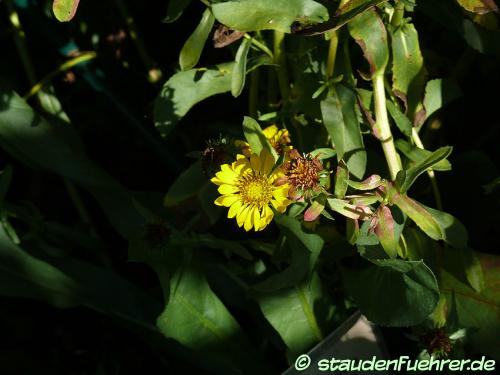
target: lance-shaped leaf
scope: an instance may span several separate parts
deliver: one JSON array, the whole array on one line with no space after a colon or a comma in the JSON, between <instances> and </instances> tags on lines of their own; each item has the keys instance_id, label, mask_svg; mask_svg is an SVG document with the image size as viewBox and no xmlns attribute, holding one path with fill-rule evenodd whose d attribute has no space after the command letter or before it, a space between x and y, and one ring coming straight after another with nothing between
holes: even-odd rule
<instances>
[{"instance_id":1,"label":"lance-shaped leaf","mask_svg":"<svg viewBox=\"0 0 500 375\"><path fill-rule=\"evenodd\" d=\"M326 201L326 197L325 195L321 195L315 199L309 208L308 207L304 213L304 221L309 222L316 220L323 211L325 207Z\"/></svg>"},{"instance_id":2,"label":"lance-shaped leaf","mask_svg":"<svg viewBox=\"0 0 500 375\"><path fill-rule=\"evenodd\" d=\"M349 180L347 180L347 184L352 187L358 190L362 190L363 191L375 189L384 184L385 183L383 179L378 175L372 175L360 182Z\"/></svg>"},{"instance_id":3,"label":"lance-shaped leaf","mask_svg":"<svg viewBox=\"0 0 500 375\"><path fill-rule=\"evenodd\" d=\"M359 220L366 220L373 214L371 210L368 206L360 205L353 205L341 199L333 198L328 198L327 201L330 208L335 211L348 218Z\"/></svg>"},{"instance_id":4,"label":"lance-shaped leaf","mask_svg":"<svg viewBox=\"0 0 500 375\"><path fill-rule=\"evenodd\" d=\"M393 91L395 95L403 101L408 118L414 122L417 111L422 110L422 101L427 73L424 66L424 61L420 49L417 31L412 24L407 23L396 29L392 34L392 39L393 64L392 68L393 74Z\"/></svg>"},{"instance_id":5,"label":"lance-shaped leaf","mask_svg":"<svg viewBox=\"0 0 500 375\"><path fill-rule=\"evenodd\" d=\"M394 220L390 208L384 205L380 205L376 211L373 219L375 223L372 223L374 232L377 236L383 248L390 258L396 258L397 254L398 239L396 237Z\"/></svg>"},{"instance_id":6,"label":"lance-shaped leaf","mask_svg":"<svg viewBox=\"0 0 500 375\"><path fill-rule=\"evenodd\" d=\"M432 167L436 164L445 159L450 155L453 149L451 146L446 146L440 148L432 153L425 159L418 163L414 166L407 170L402 170L398 172L396 180L398 188L401 193L405 193L412 185L418 177L428 169Z\"/></svg>"},{"instance_id":7,"label":"lance-shaped leaf","mask_svg":"<svg viewBox=\"0 0 500 375\"><path fill-rule=\"evenodd\" d=\"M426 112L426 117L428 118L435 112L449 103L462 95L460 88L454 80L450 79L435 79L428 82L425 90L424 105Z\"/></svg>"},{"instance_id":8,"label":"lance-shaped leaf","mask_svg":"<svg viewBox=\"0 0 500 375\"><path fill-rule=\"evenodd\" d=\"M179 59L179 63L182 70L192 69L198 62L207 39L212 29L215 20L210 10L206 9L203 14L199 24L183 46L180 53Z\"/></svg>"},{"instance_id":9,"label":"lance-shaped leaf","mask_svg":"<svg viewBox=\"0 0 500 375\"><path fill-rule=\"evenodd\" d=\"M316 343L322 340L323 336L319 324L319 320L316 315L319 309L317 307L318 303L328 297L323 293L319 276L314 272L312 277L306 279L292 287L272 293L262 294L257 298L261 309L265 317L282 338L289 351L292 356L305 352Z\"/></svg>"},{"instance_id":10,"label":"lance-shaped leaf","mask_svg":"<svg viewBox=\"0 0 500 375\"><path fill-rule=\"evenodd\" d=\"M54 0L52 8L55 16L60 22L66 22L71 20L75 15L79 4L79 0Z\"/></svg>"},{"instance_id":11,"label":"lance-shaped leaf","mask_svg":"<svg viewBox=\"0 0 500 375\"><path fill-rule=\"evenodd\" d=\"M355 17L348 25L349 31L351 35L362 49L365 57L370 66L370 74L372 76L384 70L388 62L389 57L389 53L387 41L387 33L383 22L375 10L371 9Z\"/></svg>"},{"instance_id":12,"label":"lance-shaped leaf","mask_svg":"<svg viewBox=\"0 0 500 375\"><path fill-rule=\"evenodd\" d=\"M349 172L345 163L341 160L338 165L336 170L335 179L335 183L334 194L336 198L342 199L345 197L348 187L348 183L347 183L349 176Z\"/></svg>"},{"instance_id":13,"label":"lance-shaped leaf","mask_svg":"<svg viewBox=\"0 0 500 375\"><path fill-rule=\"evenodd\" d=\"M208 357L213 361L228 369L247 367L253 368L252 372L259 371L259 363L252 363L251 356L252 349L237 322L217 296L211 289L199 264L194 260L179 269L171 278L169 299L165 309L157 319L157 325L162 334L168 338L172 338L194 351Z\"/></svg>"},{"instance_id":14,"label":"lance-shaped leaf","mask_svg":"<svg viewBox=\"0 0 500 375\"><path fill-rule=\"evenodd\" d=\"M493 11L498 12L498 6L496 5L494 0L457 0L458 3L464 8L470 12L473 12L479 14L485 14Z\"/></svg>"},{"instance_id":15,"label":"lance-shaped leaf","mask_svg":"<svg viewBox=\"0 0 500 375\"><path fill-rule=\"evenodd\" d=\"M356 104L356 96L354 91L339 83L335 88L333 95L329 96L321 102L321 109L324 125L332 140L334 147L337 152L337 157L339 161L342 159L346 162L349 172L358 178L362 178L365 171L367 158L359 123L355 108Z\"/></svg>"},{"instance_id":16,"label":"lance-shaped leaf","mask_svg":"<svg viewBox=\"0 0 500 375\"><path fill-rule=\"evenodd\" d=\"M211 68L195 69L179 72L173 75L164 85L155 103L154 114L155 125L161 135L165 137L169 134L180 119L185 116L192 107L199 102L211 96L227 92L231 90L231 75L234 63L224 63Z\"/></svg>"},{"instance_id":17,"label":"lance-shaped leaf","mask_svg":"<svg viewBox=\"0 0 500 375\"><path fill-rule=\"evenodd\" d=\"M389 201L396 205L409 217L430 237L435 240L443 240L445 236L442 231L441 227L437 221L429 211L425 207L409 197L405 194L400 194L395 188L391 187L389 189Z\"/></svg>"},{"instance_id":18,"label":"lance-shaped leaf","mask_svg":"<svg viewBox=\"0 0 500 375\"><path fill-rule=\"evenodd\" d=\"M165 18L164 17L163 22L170 23L175 21L180 17L191 2L193 0L170 0L168 3L167 14Z\"/></svg>"},{"instance_id":19,"label":"lance-shaped leaf","mask_svg":"<svg viewBox=\"0 0 500 375\"><path fill-rule=\"evenodd\" d=\"M444 249L443 259L448 263L440 276L441 289L447 298L448 306L448 311L455 311L457 322L460 327L470 328L470 334L468 340L475 349L500 361L500 342L498 333L500 329L500 257L490 254L478 253L479 262L484 273L484 287L480 293L468 286L462 276L463 268L460 257L455 253L463 251L456 249ZM451 270L460 270L461 272L451 272Z\"/></svg>"},{"instance_id":20,"label":"lance-shaped leaf","mask_svg":"<svg viewBox=\"0 0 500 375\"><path fill-rule=\"evenodd\" d=\"M422 204L422 205L433 217L436 222L440 227L441 231L443 235L443 240L450 245L456 248L466 248L468 244L468 235L467 231L465 227L458 219L451 215L445 212L434 209L426 206Z\"/></svg>"},{"instance_id":21,"label":"lance-shaped leaf","mask_svg":"<svg viewBox=\"0 0 500 375\"><path fill-rule=\"evenodd\" d=\"M253 290L263 292L271 292L291 287L301 282L314 268L316 262L323 247L324 243L323 239L319 235L312 233L307 233L297 219L286 215L279 215L274 218L286 240L286 243L289 247L291 251L291 257L290 266L283 271L272 276L262 282L252 286Z\"/></svg>"},{"instance_id":22,"label":"lance-shaped leaf","mask_svg":"<svg viewBox=\"0 0 500 375\"><path fill-rule=\"evenodd\" d=\"M387 100L386 104L389 113L396 125L402 133L408 137L411 137L412 133L412 127L413 127L411 122L405 114L401 112L401 111L391 100Z\"/></svg>"},{"instance_id":23,"label":"lance-shaped leaf","mask_svg":"<svg viewBox=\"0 0 500 375\"><path fill-rule=\"evenodd\" d=\"M233 67L231 86L231 92L234 97L238 97L241 93L245 85L246 72L247 62L247 58L251 43L251 40L245 38L240 45L236 54L235 63Z\"/></svg>"},{"instance_id":24,"label":"lance-shaped leaf","mask_svg":"<svg viewBox=\"0 0 500 375\"><path fill-rule=\"evenodd\" d=\"M336 152L334 149L328 148L319 148L310 152L310 155L317 158L321 160L326 160L332 158L336 156Z\"/></svg>"},{"instance_id":25,"label":"lance-shaped leaf","mask_svg":"<svg viewBox=\"0 0 500 375\"><path fill-rule=\"evenodd\" d=\"M317 25L310 25L298 23L292 29L293 33L301 35L317 35L331 31L337 30L346 24L358 15L375 6L388 0L351 0L336 10L332 17L330 15L330 20Z\"/></svg>"},{"instance_id":26,"label":"lance-shaped leaf","mask_svg":"<svg viewBox=\"0 0 500 375\"><path fill-rule=\"evenodd\" d=\"M370 266L361 270L343 270L342 274L347 291L351 294L362 312L371 322L384 326L404 327L422 323L435 308L439 300L439 290L435 276L423 261L405 261L397 259L373 259Z\"/></svg>"},{"instance_id":27,"label":"lance-shaped leaf","mask_svg":"<svg viewBox=\"0 0 500 375\"><path fill-rule=\"evenodd\" d=\"M312 0L230 0L228 1L212 3L212 10L215 17L220 23L232 29L240 31L275 30L290 33L291 25L295 22L301 22L307 24L314 24L327 21L329 17L328 10L321 4Z\"/></svg>"},{"instance_id":28,"label":"lance-shaped leaf","mask_svg":"<svg viewBox=\"0 0 500 375\"><path fill-rule=\"evenodd\" d=\"M249 143L252 153L259 154L264 149L273 155L275 160L277 160L278 156L276 152L264 134L258 122L251 117L245 116L243 122L243 132L248 143Z\"/></svg>"},{"instance_id":29,"label":"lance-shaped leaf","mask_svg":"<svg viewBox=\"0 0 500 375\"><path fill-rule=\"evenodd\" d=\"M422 163L425 159L429 158L432 153L431 151L425 150L412 145L408 142L402 139L398 139L395 143L397 149L403 153L407 158L416 163ZM433 165L432 169L438 171L448 171L452 169L451 163L446 159L444 159Z\"/></svg>"},{"instance_id":30,"label":"lance-shaped leaf","mask_svg":"<svg viewBox=\"0 0 500 375\"><path fill-rule=\"evenodd\" d=\"M164 198L164 205L167 207L172 207L197 194L207 181L207 178L204 174L201 167L201 162L198 161L185 170L172 184Z\"/></svg>"}]
</instances>

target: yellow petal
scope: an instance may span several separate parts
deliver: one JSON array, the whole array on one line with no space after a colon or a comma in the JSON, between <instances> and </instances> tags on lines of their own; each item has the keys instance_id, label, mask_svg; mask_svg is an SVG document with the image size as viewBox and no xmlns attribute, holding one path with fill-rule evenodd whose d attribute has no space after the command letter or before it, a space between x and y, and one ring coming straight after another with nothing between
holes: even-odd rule
<instances>
[{"instance_id":1,"label":"yellow petal","mask_svg":"<svg viewBox=\"0 0 500 375\"><path fill-rule=\"evenodd\" d=\"M220 181L224 182L226 184L235 184L237 181L237 174L231 171L231 173L227 173L223 171L221 171L216 173L216 178Z\"/></svg>"},{"instance_id":2,"label":"yellow petal","mask_svg":"<svg viewBox=\"0 0 500 375\"><path fill-rule=\"evenodd\" d=\"M263 134L265 135L267 139L272 139L278 132L278 127L274 124L272 125L271 125L262 130Z\"/></svg>"},{"instance_id":3,"label":"yellow petal","mask_svg":"<svg viewBox=\"0 0 500 375\"><path fill-rule=\"evenodd\" d=\"M230 218L235 218L242 206L242 202L241 200L237 200L230 206L227 217Z\"/></svg>"},{"instance_id":4,"label":"yellow petal","mask_svg":"<svg viewBox=\"0 0 500 375\"><path fill-rule=\"evenodd\" d=\"M237 223L239 227L242 227L245 221L248 211L249 206L248 205L244 205L240 210L237 215L236 217Z\"/></svg>"},{"instance_id":5,"label":"yellow petal","mask_svg":"<svg viewBox=\"0 0 500 375\"><path fill-rule=\"evenodd\" d=\"M229 195L223 195L217 198L214 203L219 206L222 206L229 207L234 203L240 199L240 196L237 194L231 194Z\"/></svg>"},{"instance_id":6,"label":"yellow petal","mask_svg":"<svg viewBox=\"0 0 500 375\"><path fill-rule=\"evenodd\" d=\"M256 209L254 206L250 206L247 213L246 218L245 216L244 227L245 231L250 231L252 228L253 224L253 220L254 212Z\"/></svg>"},{"instance_id":7,"label":"yellow petal","mask_svg":"<svg viewBox=\"0 0 500 375\"><path fill-rule=\"evenodd\" d=\"M218 191L221 195L231 194L239 192L239 188L236 186L228 184L224 184L219 186Z\"/></svg>"},{"instance_id":8,"label":"yellow petal","mask_svg":"<svg viewBox=\"0 0 500 375\"><path fill-rule=\"evenodd\" d=\"M221 185L225 183L225 182L216 177L213 177L210 181L215 184L217 185Z\"/></svg>"},{"instance_id":9,"label":"yellow petal","mask_svg":"<svg viewBox=\"0 0 500 375\"><path fill-rule=\"evenodd\" d=\"M261 222L261 216L258 208L256 206L253 211L253 223L255 231L258 231L262 223Z\"/></svg>"},{"instance_id":10,"label":"yellow petal","mask_svg":"<svg viewBox=\"0 0 500 375\"><path fill-rule=\"evenodd\" d=\"M261 225L260 230L264 229L271 221L274 215L274 214L271 208L267 205L265 206L264 206L262 210Z\"/></svg>"}]
</instances>

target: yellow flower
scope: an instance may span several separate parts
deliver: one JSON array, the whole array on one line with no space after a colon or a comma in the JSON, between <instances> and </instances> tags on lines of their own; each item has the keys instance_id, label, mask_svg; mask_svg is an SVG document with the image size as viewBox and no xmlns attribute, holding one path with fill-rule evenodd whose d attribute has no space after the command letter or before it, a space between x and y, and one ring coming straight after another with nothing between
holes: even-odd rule
<instances>
[{"instance_id":1,"label":"yellow flower","mask_svg":"<svg viewBox=\"0 0 500 375\"><path fill-rule=\"evenodd\" d=\"M271 145L276 151L278 155L281 155L292 149L290 136L287 129L279 129L275 124L269 126L262 130L263 133ZM235 146L241 148L242 152L246 157L250 157L252 153L251 147L247 142L240 140L235 140Z\"/></svg>"},{"instance_id":2,"label":"yellow flower","mask_svg":"<svg viewBox=\"0 0 500 375\"><path fill-rule=\"evenodd\" d=\"M249 158L239 154L235 162L221 165L221 169L211 181L218 186L218 192L222 195L213 202L219 206L229 207L227 218L235 218L239 227L243 227L247 232L253 228L257 231L263 230L271 221L274 215L271 205L278 213L283 213L291 202L288 197L289 184L276 185L276 180L284 175L280 168L273 169L275 161L272 155L264 149L259 155L253 153Z\"/></svg>"}]
</instances>

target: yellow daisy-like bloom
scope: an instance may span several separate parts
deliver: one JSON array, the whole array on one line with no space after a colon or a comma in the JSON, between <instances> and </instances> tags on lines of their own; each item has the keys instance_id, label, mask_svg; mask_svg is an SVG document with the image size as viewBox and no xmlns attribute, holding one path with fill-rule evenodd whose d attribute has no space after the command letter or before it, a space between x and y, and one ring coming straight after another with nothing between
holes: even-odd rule
<instances>
[{"instance_id":1,"label":"yellow daisy-like bloom","mask_svg":"<svg viewBox=\"0 0 500 375\"><path fill-rule=\"evenodd\" d=\"M218 186L218 192L222 195L213 202L219 206L229 207L227 218L235 218L239 227L243 227L247 232L253 228L257 231L263 230L271 221L274 215L271 205L278 213L283 213L291 202L288 197L289 184L276 185L276 180L284 175L280 168L273 169L275 161L272 155L264 149L259 155L253 153L249 158L239 154L235 162L221 165L221 169L211 181Z\"/></svg>"},{"instance_id":2,"label":"yellow daisy-like bloom","mask_svg":"<svg viewBox=\"0 0 500 375\"><path fill-rule=\"evenodd\" d=\"M287 129L279 129L275 124L269 126L262 130L263 133L271 145L276 151L278 155L282 155L293 148L291 145L291 139L289 133ZM242 152L246 157L250 157L252 153L251 147L247 142L240 140L235 140L235 146L241 148Z\"/></svg>"}]
</instances>

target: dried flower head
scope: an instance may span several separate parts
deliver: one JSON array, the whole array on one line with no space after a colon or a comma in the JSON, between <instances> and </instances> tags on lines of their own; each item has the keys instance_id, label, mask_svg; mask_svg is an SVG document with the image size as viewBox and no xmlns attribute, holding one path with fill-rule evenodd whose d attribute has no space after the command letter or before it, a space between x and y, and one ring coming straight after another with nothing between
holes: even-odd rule
<instances>
[{"instance_id":1,"label":"dried flower head","mask_svg":"<svg viewBox=\"0 0 500 375\"><path fill-rule=\"evenodd\" d=\"M433 356L440 358L441 357L445 357L451 352L452 348L452 344L449 335L442 329L438 329L431 331L422 336L421 340L428 353Z\"/></svg>"},{"instance_id":2,"label":"dried flower head","mask_svg":"<svg viewBox=\"0 0 500 375\"><path fill-rule=\"evenodd\" d=\"M232 142L221 136L219 139L212 139L207 141L206 147L201 153L202 169L208 176L212 177L219 170L221 165L229 162L234 159L234 155L236 151L232 145Z\"/></svg>"},{"instance_id":3,"label":"dried flower head","mask_svg":"<svg viewBox=\"0 0 500 375\"><path fill-rule=\"evenodd\" d=\"M303 198L309 199L312 195L321 191L320 178L320 174L323 169L322 163L317 157L313 157L309 154L301 156L297 150L294 149L288 152L288 159L282 166L285 176L283 182L287 182L291 187L289 193L289 198L296 200Z\"/></svg>"}]
</instances>

